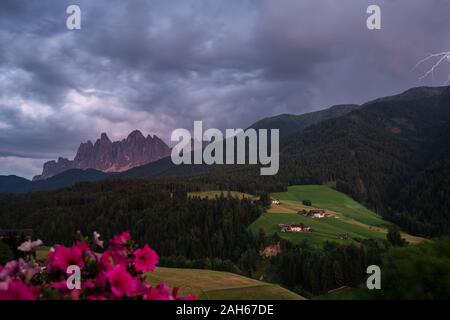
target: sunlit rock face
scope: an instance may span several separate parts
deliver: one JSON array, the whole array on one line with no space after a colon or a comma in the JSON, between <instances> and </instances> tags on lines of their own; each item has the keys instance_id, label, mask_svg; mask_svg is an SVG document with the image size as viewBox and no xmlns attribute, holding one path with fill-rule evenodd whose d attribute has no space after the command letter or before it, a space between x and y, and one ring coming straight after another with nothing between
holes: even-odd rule
<instances>
[{"instance_id":1,"label":"sunlit rock face","mask_svg":"<svg viewBox=\"0 0 450 320\"><path fill-rule=\"evenodd\" d=\"M44 164L42 174L34 177L33 180L43 180L70 169L86 169L90 168L106 172L120 172L155 161L170 155L170 148L157 135L144 137L140 131L136 130L129 134L127 138L120 141L111 142L106 133L102 133L100 138L94 144L90 141L80 144L76 156L72 161L61 157L56 161L49 161Z\"/></svg>"}]
</instances>

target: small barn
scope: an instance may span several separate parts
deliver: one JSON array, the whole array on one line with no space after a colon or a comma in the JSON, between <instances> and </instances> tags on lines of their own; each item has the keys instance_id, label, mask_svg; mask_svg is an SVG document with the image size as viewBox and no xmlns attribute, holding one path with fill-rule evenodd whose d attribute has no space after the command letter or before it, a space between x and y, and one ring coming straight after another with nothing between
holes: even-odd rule
<instances>
[{"instance_id":1,"label":"small barn","mask_svg":"<svg viewBox=\"0 0 450 320\"><path fill-rule=\"evenodd\" d=\"M275 205L280 205L280 201L277 199L272 199L272 204Z\"/></svg>"}]
</instances>

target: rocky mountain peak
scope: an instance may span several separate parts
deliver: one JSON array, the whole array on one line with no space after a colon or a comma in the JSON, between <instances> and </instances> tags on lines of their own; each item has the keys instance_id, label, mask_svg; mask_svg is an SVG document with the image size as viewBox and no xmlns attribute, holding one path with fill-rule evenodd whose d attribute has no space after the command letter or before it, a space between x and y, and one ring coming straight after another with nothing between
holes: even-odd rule
<instances>
[{"instance_id":1,"label":"rocky mountain peak","mask_svg":"<svg viewBox=\"0 0 450 320\"><path fill-rule=\"evenodd\" d=\"M128 136L128 138L135 139L140 138L144 138L143 134L139 130L135 130L131 132Z\"/></svg>"},{"instance_id":2,"label":"rocky mountain peak","mask_svg":"<svg viewBox=\"0 0 450 320\"><path fill-rule=\"evenodd\" d=\"M102 133L100 139L99 138L96 142L96 145L100 144L101 145L108 145L112 144L111 140L109 138L106 133Z\"/></svg>"},{"instance_id":3,"label":"rocky mountain peak","mask_svg":"<svg viewBox=\"0 0 450 320\"><path fill-rule=\"evenodd\" d=\"M43 180L70 169L94 169L106 172L120 172L155 161L170 155L170 148L160 139L155 135L153 139L149 134L146 139L140 130L134 130L124 139L120 141L112 142L106 133L101 133L100 139L96 140L94 145L90 140L84 143L81 143L77 151L75 158L71 160L59 157L57 161L50 161L44 164L42 175L35 176L33 180Z\"/></svg>"}]
</instances>

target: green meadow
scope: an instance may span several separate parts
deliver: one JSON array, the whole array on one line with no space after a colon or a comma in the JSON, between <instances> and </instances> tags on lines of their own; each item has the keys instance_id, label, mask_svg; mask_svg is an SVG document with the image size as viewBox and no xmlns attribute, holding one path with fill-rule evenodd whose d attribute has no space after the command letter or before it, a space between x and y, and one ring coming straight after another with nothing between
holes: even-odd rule
<instances>
[{"instance_id":1,"label":"green meadow","mask_svg":"<svg viewBox=\"0 0 450 320\"><path fill-rule=\"evenodd\" d=\"M353 242L357 239L385 239L389 222L385 221L379 216L359 203L342 193L323 185L303 185L289 187L287 192L275 193L271 194L271 198L280 200L280 205L273 205L249 227L252 232L258 232L261 228L268 234L278 233L281 237L294 243L306 241L312 245L320 247L326 241L335 241L345 243ZM279 232L278 224L287 224L290 223L302 223L312 227L313 232L291 233L283 233ZM314 219L296 214L301 209L324 209L333 216L320 219ZM403 233L403 237L411 243L419 243L424 239ZM312 204L311 208L302 204L303 200L310 200ZM350 240L339 240L341 234L348 234Z\"/></svg>"},{"instance_id":2,"label":"green meadow","mask_svg":"<svg viewBox=\"0 0 450 320\"><path fill-rule=\"evenodd\" d=\"M339 213L342 217L351 219L372 226L388 226L389 224L376 214L348 196L329 187L321 185L303 185L299 186L293 186L289 187L287 192L275 193L270 196L282 200L293 200L301 203L304 200L312 200L312 206L333 211Z\"/></svg>"}]
</instances>

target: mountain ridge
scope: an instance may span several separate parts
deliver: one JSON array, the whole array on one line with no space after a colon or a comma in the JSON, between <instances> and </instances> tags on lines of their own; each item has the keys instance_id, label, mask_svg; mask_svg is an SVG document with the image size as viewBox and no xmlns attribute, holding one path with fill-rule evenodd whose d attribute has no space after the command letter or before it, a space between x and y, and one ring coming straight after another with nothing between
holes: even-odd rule
<instances>
[{"instance_id":1,"label":"mountain ridge","mask_svg":"<svg viewBox=\"0 0 450 320\"><path fill-rule=\"evenodd\" d=\"M45 180L70 169L93 169L105 172L122 172L138 166L144 165L168 156L170 152L170 148L157 135L144 137L139 130L134 130L124 139L112 142L109 138L106 133L101 133L100 138L93 144L89 139L87 142L81 143L73 160L60 157L56 160L49 161L44 164L42 174L34 177L33 181Z\"/></svg>"},{"instance_id":2,"label":"mountain ridge","mask_svg":"<svg viewBox=\"0 0 450 320\"><path fill-rule=\"evenodd\" d=\"M335 105L325 109L320 110L297 115L295 114L282 114L264 118L252 124L249 128L258 129L280 129L280 138L284 138L293 133L301 131L311 125L330 119L344 115L360 108L360 106L355 104L342 104L340 105Z\"/></svg>"}]
</instances>

